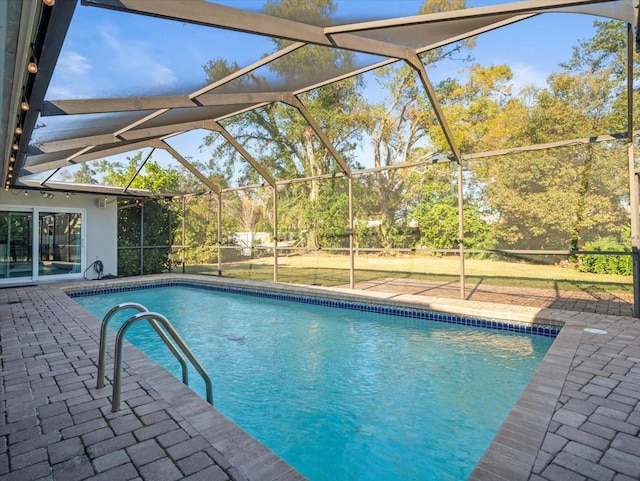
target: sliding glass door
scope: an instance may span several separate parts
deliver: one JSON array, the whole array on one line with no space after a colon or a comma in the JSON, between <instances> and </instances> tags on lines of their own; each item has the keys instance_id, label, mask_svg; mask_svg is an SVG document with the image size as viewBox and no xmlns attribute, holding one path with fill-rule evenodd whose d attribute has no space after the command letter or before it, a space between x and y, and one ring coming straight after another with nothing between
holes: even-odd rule
<instances>
[{"instance_id":1,"label":"sliding glass door","mask_svg":"<svg viewBox=\"0 0 640 481\"><path fill-rule=\"evenodd\" d=\"M28 280L46 279L78 277L82 275L84 262L84 240L85 211L81 209L33 208L28 209L23 207L9 208L0 208L0 284L12 282L19 279Z\"/></svg>"},{"instance_id":2,"label":"sliding glass door","mask_svg":"<svg viewBox=\"0 0 640 481\"><path fill-rule=\"evenodd\" d=\"M82 217L80 213L57 212L40 212L38 217L39 221L39 251L38 276L44 276L79 273L81 272L81 237Z\"/></svg>"},{"instance_id":3,"label":"sliding glass door","mask_svg":"<svg viewBox=\"0 0 640 481\"><path fill-rule=\"evenodd\" d=\"M33 269L32 250L33 252L32 234L33 214L25 212L0 211L0 279L5 278L33 277Z\"/></svg>"}]
</instances>

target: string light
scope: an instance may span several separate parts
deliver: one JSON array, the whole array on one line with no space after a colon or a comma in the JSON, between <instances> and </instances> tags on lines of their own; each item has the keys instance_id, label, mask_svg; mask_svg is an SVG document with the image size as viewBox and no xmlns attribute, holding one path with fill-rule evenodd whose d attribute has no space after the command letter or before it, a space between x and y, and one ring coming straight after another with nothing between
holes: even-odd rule
<instances>
[{"instance_id":1,"label":"string light","mask_svg":"<svg viewBox=\"0 0 640 481\"><path fill-rule=\"evenodd\" d=\"M15 129L15 134L17 135L21 135L23 132L22 128L19 126L18 125Z\"/></svg>"},{"instance_id":2,"label":"string light","mask_svg":"<svg viewBox=\"0 0 640 481\"><path fill-rule=\"evenodd\" d=\"M33 74L37 73L38 69L37 65L34 59L32 59L28 64L27 69L29 73Z\"/></svg>"},{"instance_id":3,"label":"string light","mask_svg":"<svg viewBox=\"0 0 640 481\"><path fill-rule=\"evenodd\" d=\"M22 111L28 111L29 109L29 105L27 101L25 100L23 100L20 105Z\"/></svg>"},{"instance_id":4,"label":"string light","mask_svg":"<svg viewBox=\"0 0 640 481\"><path fill-rule=\"evenodd\" d=\"M43 3L48 6L51 7L55 4L55 0L43 0Z\"/></svg>"}]
</instances>

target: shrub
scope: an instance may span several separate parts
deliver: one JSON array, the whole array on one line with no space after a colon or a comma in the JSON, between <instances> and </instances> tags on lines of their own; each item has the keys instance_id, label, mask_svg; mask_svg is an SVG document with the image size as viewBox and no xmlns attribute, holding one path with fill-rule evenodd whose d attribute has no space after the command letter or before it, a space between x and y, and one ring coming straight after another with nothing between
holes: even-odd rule
<instances>
[{"instance_id":1,"label":"shrub","mask_svg":"<svg viewBox=\"0 0 640 481\"><path fill-rule=\"evenodd\" d=\"M128 199L120 199L118 206L118 275L126 276L167 272L170 264L169 260L171 231L170 218L175 225L177 220L170 216L170 202L160 199L146 199L142 200ZM143 266L141 273L140 250L143 231L144 233L144 243ZM141 229L141 222L144 222L144 230ZM142 209L144 203L144 214Z\"/></svg>"},{"instance_id":2,"label":"shrub","mask_svg":"<svg viewBox=\"0 0 640 481\"><path fill-rule=\"evenodd\" d=\"M633 263L631 255L608 255L586 254L578 256L578 270L582 272L589 272L599 274L607 274L632 275L632 269ZM583 250L590 251L617 252L630 251L629 247L624 245L612 238L599 238L591 242L586 243Z\"/></svg>"}]
</instances>

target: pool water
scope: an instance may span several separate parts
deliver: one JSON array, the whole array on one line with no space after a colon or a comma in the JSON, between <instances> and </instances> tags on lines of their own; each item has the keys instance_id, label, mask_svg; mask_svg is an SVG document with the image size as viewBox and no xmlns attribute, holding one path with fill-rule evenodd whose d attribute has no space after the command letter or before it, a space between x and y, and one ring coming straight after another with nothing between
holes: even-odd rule
<instances>
[{"instance_id":1,"label":"pool water","mask_svg":"<svg viewBox=\"0 0 640 481\"><path fill-rule=\"evenodd\" d=\"M176 286L138 291L121 292L75 299L100 319L115 305L127 301L138 302L168 318L212 377L215 407L312 481L449 480L466 480L554 340L550 338L430 321ZM180 379L179 364L145 322L129 329L127 339ZM190 372L191 387L204 397L204 385L195 371ZM137 311L123 311L112 320L114 328Z\"/></svg>"}]
</instances>

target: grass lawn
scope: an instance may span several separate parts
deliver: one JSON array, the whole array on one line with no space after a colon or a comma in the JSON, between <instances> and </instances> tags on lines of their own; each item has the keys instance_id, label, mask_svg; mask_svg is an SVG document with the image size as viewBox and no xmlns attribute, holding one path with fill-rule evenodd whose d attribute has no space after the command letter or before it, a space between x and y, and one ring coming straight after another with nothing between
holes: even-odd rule
<instances>
[{"instance_id":1,"label":"grass lawn","mask_svg":"<svg viewBox=\"0 0 640 481\"><path fill-rule=\"evenodd\" d=\"M480 283L487 285L545 288L559 290L584 290L617 293L632 293L632 276L583 273L571 267L491 260L465 259L466 285ZM356 256L355 261L355 281L360 282L384 278L420 279L444 282L457 282L459 278L460 261L457 257L403 256ZM319 253L310 255L299 255L278 258L278 280L282 282L315 285L333 286L349 284L349 257ZM223 276L247 279L273 281L273 258L260 258L246 261L222 264ZM186 267L186 273L217 275L217 265L194 265Z\"/></svg>"}]
</instances>

